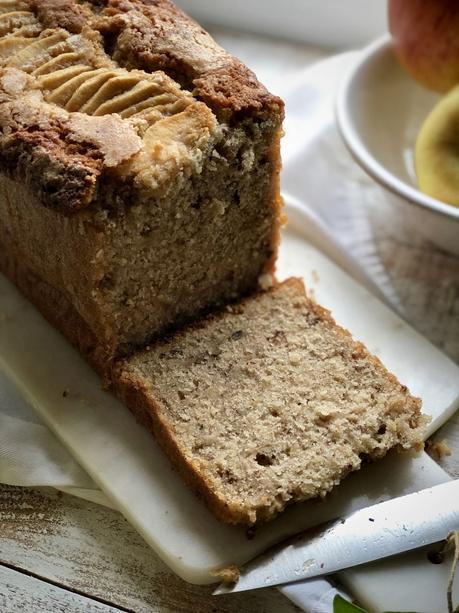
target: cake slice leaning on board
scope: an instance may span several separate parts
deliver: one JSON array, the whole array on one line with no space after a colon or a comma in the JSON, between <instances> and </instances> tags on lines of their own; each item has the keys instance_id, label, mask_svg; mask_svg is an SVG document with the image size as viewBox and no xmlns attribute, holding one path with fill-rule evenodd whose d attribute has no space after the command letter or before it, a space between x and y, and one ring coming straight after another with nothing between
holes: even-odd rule
<instances>
[{"instance_id":1,"label":"cake slice leaning on board","mask_svg":"<svg viewBox=\"0 0 459 613\"><path fill-rule=\"evenodd\" d=\"M217 517L224 522L250 524L271 519L290 503L326 495L347 474L360 468L363 462L380 458L394 447L407 449L421 446L424 418L420 412L420 400L412 396L361 343L355 342L347 331L337 325L328 312L306 297L302 280L290 279L285 282L199 322L117 364L113 378L116 392L142 423L153 432L187 482L204 500Z\"/></svg>"}]
</instances>

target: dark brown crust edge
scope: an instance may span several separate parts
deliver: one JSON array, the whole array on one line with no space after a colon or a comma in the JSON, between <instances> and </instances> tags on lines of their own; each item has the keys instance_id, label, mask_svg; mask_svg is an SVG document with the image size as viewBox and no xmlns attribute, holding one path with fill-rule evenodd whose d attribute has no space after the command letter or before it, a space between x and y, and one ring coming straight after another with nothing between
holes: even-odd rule
<instances>
[{"instance_id":1,"label":"dark brown crust edge","mask_svg":"<svg viewBox=\"0 0 459 613\"><path fill-rule=\"evenodd\" d=\"M159 408L149 393L148 389L140 382L135 383L122 373L114 376L112 382L114 391L118 397L133 414L138 422L151 432L169 458L173 466L193 492L203 501L211 512L221 521L225 523L241 523L241 517L245 517L242 522L249 523L242 507L238 513L232 508L211 489L205 478L195 466L187 461L169 429L161 418Z\"/></svg>"},{"instance_id":2,"label":"dark brown crust edge","mask_svg":"<svg viewBox=\"0 0 459 613\"><path fill-rule=\"evenodd\" d=\"M67 216L76 213L81 209L87 207L92 201L103 170L103 162L95 149L91 150L88 143L85 149L71 140L62 126L47 130L41 130L33 127L25 126L9 136L0 139L0 168L10 179L25 183L43 205ZM83 150L78 153L77 148Z\"/></svg>"}]
</instances>

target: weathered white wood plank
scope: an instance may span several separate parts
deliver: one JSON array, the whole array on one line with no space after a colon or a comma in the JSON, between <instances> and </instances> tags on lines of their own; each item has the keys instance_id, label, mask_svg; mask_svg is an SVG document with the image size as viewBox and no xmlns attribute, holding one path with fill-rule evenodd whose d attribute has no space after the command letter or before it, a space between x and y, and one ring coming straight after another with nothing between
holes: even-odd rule
<instances>
[{"instance_id":1,"label":"weathered white wood plank","mask_svg":"<svg viewBox=\"0 0 459 613\"><path fill-rule=\"evenodd\" d=\"M11 569L0 566L0 612L5 613L80 613L119 613L120 609L100 603Z\"/></svg>"},{"instance_id":2,"label":"weathered white wood plank","mask_svg":"<svg viewBox=\"0 0 459 613\"><path fill-rule=\"evenodd\" d=\"M192 611L203 613L292 613L299 610L276 590L270 589L239 595L214 598L211 594L211 588L194 586L185 583L170 572L120 514L101 506L50 490L35 490L0 485L0 561L28 571L89 596L93 596L140 613L188 613Z\"/></svg>"}]
</instances>

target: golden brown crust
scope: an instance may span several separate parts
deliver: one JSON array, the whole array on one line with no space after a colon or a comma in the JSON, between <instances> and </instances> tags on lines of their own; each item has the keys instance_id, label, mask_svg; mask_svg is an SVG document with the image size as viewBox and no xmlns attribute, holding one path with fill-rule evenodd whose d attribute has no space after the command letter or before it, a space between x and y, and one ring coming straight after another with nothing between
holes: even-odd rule
<instances>
[{"instance_id":1,"label":"golden brown crust","mask_svg":"<svg viewBox=\"0 0 459 613\"><path fill-rule=\"evenodd\" d=\"M27 0L25 5L35 14L37 33L32 37L6 47L2 65L16 66L2 71L22 73L27 85L51 103L47 108L36 99L22 99L22 92L9 93L2 77L0 87L0 165L10 177L26 183L44 204L67 214L80 210L96 199L102 176L115 165L109 163L106 153L107 145L113 150L118 138L118 149L135 149L130 131L140 129L137 123L111 116L115 130L107 130L107 125L96 125L93 116L87 130L74 130L75 125L84 123L84 119L74 117L74 104L67 108L68 99L46 89L53 80L42 66L55 63L57 74L67 67L76 68L81 64L83 71L99 70L123 72L116 63L130 70L139 68L151 72L162 70L191 91L195 99L170 79L168 84L156 80L173 105L176 97L186 98L214 113L220 121L240 126L239 119L254 118L253 132L263 131L273 171L273 206L277 208L279 196L278 174L280 164L279 143L284 104L264 88L248 68L217 45L206 31L179 10L168 0L106 0L80 3L75 0ZM88 136L97 132L97 138L82 138L82 131ZM53 106L62 113L50 112ZM39 106L39 114L30 112ZM153 79L153 75L145 75L145 79ZM102 36L106 39L104 51ZM82 72L82 84L86 73ZM11 65L9 52L14 61Z\"/></svg>"},{"instance_id":2,"label":"golden brown crust","mask_svg":"<svg viewBox=\"0 0 459 613\"><path fill-rule=\"evenodd\" d=\"M81 4L74 0L27 0L38 21L34 46L26 54L27 66L17 60L16 68L0 68L0 170L16 184L27 187L27 201L36 204L38 222L57 211L59 220L70 225L87 213L81 210L94 202L105 215L103 194L128 194L125 200L129 205L136 193L130 163L135 158L142 168L149 169L158 162L165 143L164 137L153 147L145 147L152 156L142 166L140 138L152 141L155 129L137 133L134 123L115 114L95 116L66 107L69 100L47 97L51 90L40 91L40 74L51 83L55 70L39 72L48 63L56 65L58 47L61 56L78 56L72 68L84 57L83 70L108 71L126 74L104 53L98 28L105 38L106 50L114 54L114 59L128 68L141 68L151 72L161 69L193 92L184 92L164 74L146 75L170 101L171 108L180 97L191 99L188 107L179 107L182 120L189 119L182 144L176 129L171 129L173 142L182 145L184 164L176 157L171 160L183 169L190 155L191 124L203 123L201 131L196 130L198 143L205 137L203 146L194 148L210 156L214 135L227 134L228 126L221 127L217 121L228 123L250 140L259 140L260 154L269 182L263 202L273 210L272 245L264 270L273 272L277 253L281 201L279 194L280 149L279 145L283 110L282 102L266 90L243 64L220 48L203 29L166 0L111 0ZM56 251L57 271L52 272L52 263L39 252L40 266L32 266L32 247L16 248L14 241L21 241L21 226L7 223L16 216L8 200L21 207L14 193L7 197L8 179L4 178L5 223L0 253L0 268L38 308L44 316L72 342L104 379L110 380L112 364L102 346L104 335L82 305L91 294L95 264L93 260L81 260L83 273L72 281L73 259L68 257L67 247L82 256L80 246L87 233L86 227L72 244ZM154 403L146 395L115 379L119 395L125 395L134 412L158 438L195 491L203 492L209 506L223 521L236 522L245 511L241 506L228 507L227 503L205 487L205 477L195 465L192 471L160 418ZM53 229L38 232L35 224L30 224L32 242L38 243L38 251ZM105 222L97 218L97 228L103 232ZM172 126L172 113L164 112ZM164 185L171 180L166 171ZM43 210L39 202L54 210ZM42 42L54 38L53 44ZM56 70L67 68L65 63Z\"/></svg>"},{"instance_id":3,"label":"golden brown crust","mask_svg":"<svg viewBox=\"0 0 459 613\"><path fill-rule=\"evenodd\" d=\"M120 63L131 68L137 67L148 71L163 70L187 88L193 91L193 95L207 104L218 116L229 117L257 114L277 114L281 122L283 115L283 102L268 91L242 62L222 49L202 27L181 11L169 0L105 0L106 7L96 26L111 43L114 57Z\"/></svg>"},{"instance_id":4,"label":"golden brown crust","mask_svg":"<svg viewBox=\"0 0 459 613\"><path fill-rule=\"evenodd\" d=\"M240 117L246 115L267 115L271 113L278 115L278 121L281 122L284 116L283 103L280 98L274 96L259 82L254 73L241 62L235 58L231 58L230 63L204 73L193 79L193 95L203 101L221 117L226 118Z\"/></svg>"},{"instance_id":5,"label":"golden brown crust","mask_svg":"<svg viewBox=\"0 0 459 613\"><path fill-rule=\"evenodd\" d=\"M80 33L91 14L87 8L76 3L75 0L28 0L29 7L37 16L45 28L63 28L72 33Z\"/></svg>"},{"instance_id":6,"label":"golden brown crust","mask_svg":"<svg viewBox=\"0 0 459 613\"><path fill-rule=\"evenodd\" d=\"M11 178L26 184L42 203L66 214L74 212L88 205L94 198L100 178L109 169L120 165L138 152L143 144L131 126L115 115L92 117L79 113L70 113L44 102L42 93L34 87L33 81L21 71L9 68L0 70L0 168Z\"/></svg>"}]
</instances>

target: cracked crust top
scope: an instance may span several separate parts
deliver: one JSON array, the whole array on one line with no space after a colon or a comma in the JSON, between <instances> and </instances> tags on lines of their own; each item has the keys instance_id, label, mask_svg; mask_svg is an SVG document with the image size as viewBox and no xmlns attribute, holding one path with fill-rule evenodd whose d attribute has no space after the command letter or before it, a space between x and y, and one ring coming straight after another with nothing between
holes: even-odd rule
<instances>
[{"instance_id":1,"label":"cracked crust top","mask_svg":"<svg viewBox=\"0 0 459 613\"><path fill-rule=\"evenodd\" d=\"M113 58L127 67L137 67L148 71L163 70L192 92L198 98L204 101L216 114L233 115L260 113L283 113L283 103L279 98L270 94L251 71L239 60L222 49L201 26L182 12L169 0L107 0L102 3L105 7L96 26L113 45Z\"/></svg>"},{"instance_id":2,"label":"cracked crust top","mask_svg":"<svg viewBox=\"0 0 459 613\"><path fill-rule=\"evenodd\" d=\"M88 7L77 4L74 0L28 0L29 7L36 15L38 19L45 28L62 28L72 33L80 33L88 19L92 19L92 13Z\"/></svg>"},{"instance_id":3,"label":"cracked crust top","mask_svg":"<svg viewBox=\"0 0 459 613\"><path fill-rule=\"evenodd\" d=\"M167 183L168 163L159 155L148 156L146 143L159 143L161 134L170 134L179 125L178 146L170 147L171 152L180 150L180 162L191 168L186 159L197 160L200 151L208 150L219 134L219 123L232 124L250 116L257 122L268 118L279 131L283 115L283 103L266 90L248 68L217 45L206 31L167 0L92 0L88 2L68 0L0 0L0 165L9 176L26 182L46 205L68 214L86 207L95 199L101 176L114 172L124 180L142 166L142 176L149 187ZM151 174L145 171L150 166L155 167Z\"/></svg>"},{"instance_id":4,"label":"cracked crust top","mask_svg":"<svg viewBox=\"0 0 459 613\"><path fill-rule=\"evenodd\" d=\"M92 201L97 185L97 181L103 170L115 167L130 159L142 149L142 141L131 126L116 115L93 117L78 113L70 114L56 106L44 103L42 91L34 88L33 80L21 71L14 69L4 69L0 74L0 122L2 133L0 140L0 166L10 175L22 177L45 203L65 213L73 212L82 208Z\"/></svg>"}]
</instances>

